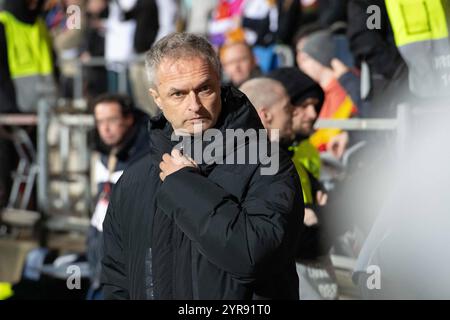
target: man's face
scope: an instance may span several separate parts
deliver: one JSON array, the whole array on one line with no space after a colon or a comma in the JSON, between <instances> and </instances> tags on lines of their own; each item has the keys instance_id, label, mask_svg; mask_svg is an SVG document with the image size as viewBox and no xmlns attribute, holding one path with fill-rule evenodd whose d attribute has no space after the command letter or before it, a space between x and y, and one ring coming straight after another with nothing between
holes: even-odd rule
<instances>
[{"instance_id":1,"label":"man's face","mask_svg":"<svg viewBox=\"0 0 450 320\"><path fill-rule=\"evenodd\" d=\"M268 130L277 129L279 130L279 138L288 140L293 138L292 123L292 114L293 108L290 102L289 97L283 88L273 88L278 93L280 98L278 99L276 104L267 109L267 114L265 117L266 121L263 121L263 123Z\"/></svg>"},{"instance_id":2,"label":"man's face","mask_svg":"<svg viewBox=\"0 0 450 320\"><path fill-rule=\"evenodd\" d=\"M122 114L120 106L117 102L101 102L95 106L94 113L96 124L97 129L101 139L105 144L111 147L118 146L122 141L125 135L132 125L133 123L133 118L131 115L124 117Z\"/></svg>"},{"instance_id":3,"label":"man's face","mask_svg":"<svg viewBox=\"0 0 450 320\"><path fill-rule=\"evenodd\" d=\"M224 72L230 79L235 86L238 86L244 82L249 79L252 71L255 67L255 61L254 57L252 53L247 46L241 44L237 44L229 47L225 49L221 56L221 62Z\"/></svg>"},{"instance_id":4,"label":"man's face","mask_svg":"<svg viewBox=\"0 0 450 320\"><path fill-rule=\"evenodd\" d=\"M315 107L319 102L317 98L309 98L299 105L294 107L292 119L292 124L293 130L295 134L300 134L308 136L312 133L314 123L318 116Z\"/></svg>"},{"instance_id":5,"label":"man's face","mask_svg":"<svg viewBox=\"0 0 450 320\"><path fill-rule=\"evenodd\" d=\"M201 126L202 131L214 127L221 112L220 81L219 77L213 67L204 59L200 57L193 57L182 59L164 59L160 64L156 73L156 89L150 89L150 92L159 108L161 109L165 117L171 124L174 129L182 133L192 134L197 131L198 126Z\"/></svg>"}]
</instances>

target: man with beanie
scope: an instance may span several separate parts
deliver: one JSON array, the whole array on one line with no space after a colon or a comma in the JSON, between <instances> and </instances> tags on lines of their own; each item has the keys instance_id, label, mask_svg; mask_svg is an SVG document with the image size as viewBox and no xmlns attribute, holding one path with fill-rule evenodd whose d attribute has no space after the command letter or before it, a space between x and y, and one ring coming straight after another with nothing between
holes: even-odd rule
<instances>
[{"instance_id":1,"label":"man with beanie","mask_svg":"<svg viewBox=\"0 0 450 320\"><path fill-rule=\"evenodd\" d=\"M321 165L320 155L316 148L311 144L309 138L313 131L313 126L319 115L324 101L324 93L321 87L308 76L295 67L284 67L271 72L268 76L282 83L288 94L294 107L292 125L296 138L294 143L289 149L301 181L305 208L304 222L305 228L297 254L297 270L302 284L300 292L300 299L335 299L337 295L337 286L335 282L334 275L328 254L329 245L323 234L321 213L319 209L327 203L327 195L323 186L319 181ZM312 268L323 269L325 277L315 278L309 275L308 270ZM327 292L320 288L328 287Z\"/></svg>"},{"instance_id":2,"label":"man with beanie","mask_svg":"<svg viewBox=\"0 0 450 320\"><path fill-rule=\"evenodd\" d=\"M335 47L331 31L325 30L320 30L313 33L304 39L302 51L307 54L318 62L325 67L332 68L331 62L335 55Z\"/></svg>"},{"instance_id":3,"label":"man with beanie","mask_svg":"<svg viewBox=\"0 0 450 320\"><path fill-rule=\"evenodd\" d=\"M298 66L302 71L321 86L325 94L324 103L318 118L335 119L345 119L355 115L361 105L359 86L360 80L350 69L339 60L335 58L335 47L331 32L327 30L320 30L299 39L296 46L297 54L296 58ZM325 151L329 152L338 159L342 157L349 140L348 134L338 129L319 129L311 137L312 144L320 151Z\"/></svg>"}]
</instances>

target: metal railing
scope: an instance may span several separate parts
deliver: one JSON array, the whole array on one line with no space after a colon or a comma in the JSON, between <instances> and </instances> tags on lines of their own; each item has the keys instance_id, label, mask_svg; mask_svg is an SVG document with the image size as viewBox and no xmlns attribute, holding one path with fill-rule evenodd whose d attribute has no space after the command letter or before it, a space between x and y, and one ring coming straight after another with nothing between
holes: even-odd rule
<instances>
[{"instance_id":1,"label":"metal railing","mask_svg":"<svg viewBox=\"0 0 450 320\"><path fill-rule=\"evenodd\" d=\"M113 61L109 62L103 57L91 57L84 61L78 58L76 59L61 60L60 64L64 65L65 64L74 66L77 71L74 77L73 94L73 98L78 101L83 100L84 68L89 67L106 67L108 63L113 65L120 66L118 74L118 93L127 93L127 77L128 70L130 65L137 63L141 63L145 60L142 56L138 56L125 62L123 61Z\"/></svg>"},{"instance_id":2,"label":"metal railing","mask_svg":"<svg viewBox=\"0 0 450 320\"><path fill-rule=\"evenodd\" d=\"M361 130L359 131L382 130L396 130L398 126L398 119L368 119L354 118L352 119L344 119L346 120L338 119L320 119L316 122L315 127L316 129L325 128L336 128L348 131L354 131Z\"/></svg>"}]
</instances>

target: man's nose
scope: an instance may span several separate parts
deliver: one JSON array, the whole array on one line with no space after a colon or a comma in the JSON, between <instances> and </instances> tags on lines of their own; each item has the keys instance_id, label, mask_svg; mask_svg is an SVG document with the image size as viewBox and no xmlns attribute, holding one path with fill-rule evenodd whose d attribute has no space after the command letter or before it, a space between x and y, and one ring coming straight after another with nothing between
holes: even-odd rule
<instances>
[{"instance_id":1,"label":"man's nose","mask_svg":"<svg viewBox=\"0 0 450 320\"><path fill-rule=\"evenodd\" d=\"M314 105L309 105L307 109L307 113L310 118L314 119L318 116Z\"/></svg>"},{"instance_id":2,"label":"man's nose","mask_svg":"<svg viewBox=\"0 0 450 320\"><path fill-rule=\"evenodd\" d=\"M189 95L189 110L194 112L198 112L201 108L201 104L198 98L198 97L195 92L190 92Z\"/></svg>"},{"instance_id":3,"label":"man's nose","mask_svg":"<svg viewBox=\"0 0 450 320\"><path fill-rule=\"evenodd\" d=\"M109 126L105 123L101 123L103 124L98 125L98 129L99 131L104 132L109 131Z\"/></svg>"}]
</instances>

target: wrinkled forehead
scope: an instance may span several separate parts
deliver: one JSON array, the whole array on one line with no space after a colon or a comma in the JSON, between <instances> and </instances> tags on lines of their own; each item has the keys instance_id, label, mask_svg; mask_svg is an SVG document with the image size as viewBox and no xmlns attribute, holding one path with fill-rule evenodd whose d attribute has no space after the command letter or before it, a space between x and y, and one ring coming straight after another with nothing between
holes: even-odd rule
<instances>
[{"instance_id":1,"label":"wrinkled forehead","mask_svg":"<svg viewBox=\"0 0 450 320\"><path fill-rule=\"evenodd\" d=\"M169 82L181 82L189 80L200 79L204 80L213 79L219 79L218 75L214 67L207 58L200 56L183 56L179 58L175 57L166 57L162 59L156 70L156 83L158 86L163 85Z\"/></svg>"}]
</instances>

